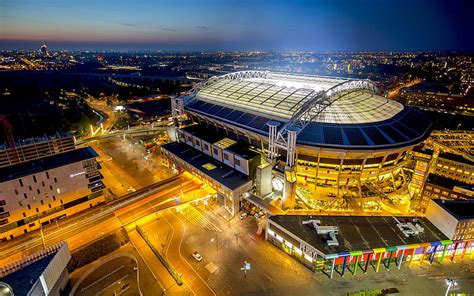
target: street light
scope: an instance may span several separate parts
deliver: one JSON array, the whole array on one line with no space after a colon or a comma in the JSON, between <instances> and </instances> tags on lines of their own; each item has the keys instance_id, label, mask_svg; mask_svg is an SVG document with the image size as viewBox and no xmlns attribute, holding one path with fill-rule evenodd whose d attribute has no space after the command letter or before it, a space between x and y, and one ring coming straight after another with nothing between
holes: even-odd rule
<instances>
[{"instance_id":1,"label":"street light","mask_svg":"<svg viewBox=\"0 0 474 296\"><path fill-rule=\"evenodd\" d=\"M447 285L448 286L446 291L445 296L447 296L451 287L453 286L457 286L457 282L454 279L448 278L446 279L445 280L445 281Z\"/></svg>"}]
</instances>

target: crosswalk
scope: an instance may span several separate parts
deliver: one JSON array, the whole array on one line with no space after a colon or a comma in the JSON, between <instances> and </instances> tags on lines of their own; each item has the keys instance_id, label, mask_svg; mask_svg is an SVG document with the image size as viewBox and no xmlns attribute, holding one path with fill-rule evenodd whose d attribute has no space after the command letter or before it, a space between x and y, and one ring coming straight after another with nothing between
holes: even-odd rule
<instances>
[{"instance_id":1,"label":"crosswalk","mask_svg":"<svg viewBox=\"0 0 474 296\"><path fill-rule=\"evenodd\" d=\"M190 205L185 205L179 209L179 212L185 219L188 222L192 225L206 230L217 232L221 232L222 230L216 225L210 221L198 210L194 207Z\"/></svg>"}]
</instances>

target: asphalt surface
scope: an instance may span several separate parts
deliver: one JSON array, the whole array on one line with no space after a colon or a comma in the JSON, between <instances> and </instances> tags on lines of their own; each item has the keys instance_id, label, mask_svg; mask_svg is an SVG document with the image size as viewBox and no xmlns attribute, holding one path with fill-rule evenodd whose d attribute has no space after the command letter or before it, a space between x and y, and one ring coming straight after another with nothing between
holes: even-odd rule
<instances>
[{"instance_id":1,"label":"asphalt surface","mask_svg":"<svg viewBox=\"0 0 474 296\"><path fill-rule=\"evenodd\" d=\"M79 285L74 295L114 295L114 293L125 296L140 295L138 282L139 278L139 270L137 261L127 256L121 256L105 263L97 268L84 279Z\"/></svg>"},{"instance_id":2,"label":"asphalt surface","mask_svg":"<svg viewBox=\"0 0 474 296\"><path fill-rule=\"evenodd\" d=\"M463 262L454 263L448 262L443 265L439 263L407 266L402 266L401 270L393 269L389 271L382 270L376 274L374 270L369 270L367 275L360 272L355 276L347 272L344 279L337 274L330 280L325 274L312 272L283 251L256 234L258 224L252 216L241 220L237 217L229 221L223 218L223 208L207 209L203 206L193 207L194 211L174 210L162 211L157 217L141 226L155 245L168 259L171 264L183 275L183 279L195 295L205 294L206 288L217 295L341 295L366 289L397 289L400 295L444 295L446 288L444 279L450 277L458 281L459 285L452 291L472 293L474 289L474 263L471 258L466 257ZM245 260L252 265L245 278L241 269ZM199 263L191 254L197 250L204 258ZM161 277L171 277L164 272Z\"/></svg>"}]
</instances>

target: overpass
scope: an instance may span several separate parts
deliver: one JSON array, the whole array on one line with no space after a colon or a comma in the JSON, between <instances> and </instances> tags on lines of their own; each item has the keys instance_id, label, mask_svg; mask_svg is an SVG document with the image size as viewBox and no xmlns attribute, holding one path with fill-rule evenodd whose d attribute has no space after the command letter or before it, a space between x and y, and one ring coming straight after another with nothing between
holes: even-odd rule
<instances>
[{"instance_id":1,"label":"overpass","mask_svg":"<svg viewBox=\"0 0 474 296\"><path fill-rule=\"evenodd\" d=\"M141 127L129 128L130 129L115 130L104 134L91 137L77 140L75 142L76 145L80 145L88 143L93 141L106 139L121 136L133 135L135 136L146 135L150 135L154 134L158 132L165 131L170 135L174 135L175 127L174 125L158 126L145 127L145 128Z\"/></svg>"}]
</instances>

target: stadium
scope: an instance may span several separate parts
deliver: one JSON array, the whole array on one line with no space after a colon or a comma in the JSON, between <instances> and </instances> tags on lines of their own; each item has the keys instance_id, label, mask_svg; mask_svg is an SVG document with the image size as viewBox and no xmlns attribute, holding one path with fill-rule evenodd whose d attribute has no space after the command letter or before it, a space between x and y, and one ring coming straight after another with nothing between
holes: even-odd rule
<instances>
[{"instance_id":1,"label":"stadium","mask_svg":"<svg viewBox=\"0 0 474 296\"><path fill-rule=\"evenodd\" d=\"M258 204L263 208L274 207L282 209L319 209L328 207L360 211L377 210L379 195L398 193L406 189L412 174L403 168L406 163L408 153L415 146L427 138L432 128L432 121L423 113L382 96L376 85L372 81L297 75L259 71L242 71L214 77L197 85L186 94L172 100L172 111L178 125L177 136L178 142L164 145L163 152L180 168L189 170L209 182L220 193L227 208L232 215L238 210L241 200L245 199Z\"/></svg>"}]
</instances>

